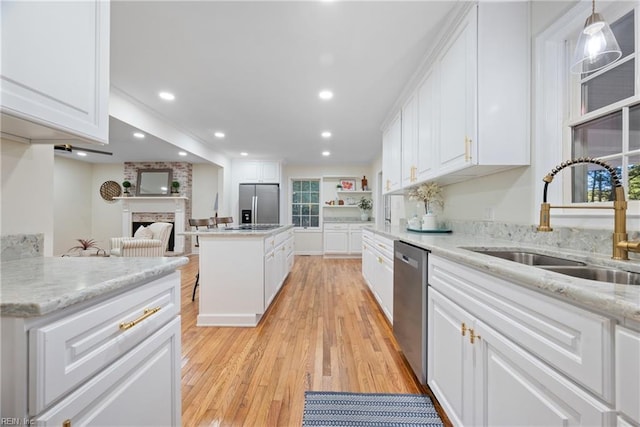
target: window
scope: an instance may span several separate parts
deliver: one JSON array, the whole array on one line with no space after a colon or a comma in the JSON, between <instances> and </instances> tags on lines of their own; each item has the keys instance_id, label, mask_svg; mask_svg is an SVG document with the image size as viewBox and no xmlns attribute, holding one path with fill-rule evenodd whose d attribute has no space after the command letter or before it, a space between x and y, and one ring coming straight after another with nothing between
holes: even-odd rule
<instances>
[{"instance_id":1,"label":"window","mask_svg":"<svg viewBox=\"0 0 640 427\"><path fill-rule=\"evenodd\" d=\"M573 89L579 99L573 103L579 113L571 115L575 118L571 126L571 158L588 157L597 158L611 164L616 170L622 181L628 200L640 200L640 105L635 86L637 72L636 67L636 33L635 10L631 10L610 25L620 45L623 55L621 59L612 66L596 72L579 76L576 80ZM571 202L576 203L606 202L613 200L612 180L608 172L596 165L586 164L572 167Z\"/></svg>"},{"instance_id":2,"label":"window","mask_svg":"<svg viewBox=\"0 0 640 427\"><path fill-rule=\"evenodd\" d=\"M292 180L293 189L292 194L292 222L295 227L319 227L320 197L320 180Z\"/></svg>"}]
</instances>

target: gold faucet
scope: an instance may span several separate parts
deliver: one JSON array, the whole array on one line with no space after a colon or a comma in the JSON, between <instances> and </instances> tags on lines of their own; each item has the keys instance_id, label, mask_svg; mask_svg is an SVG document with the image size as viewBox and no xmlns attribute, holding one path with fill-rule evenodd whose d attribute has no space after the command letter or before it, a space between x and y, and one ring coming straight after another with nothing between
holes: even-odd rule
<instances>
[{"instance_id":1,"label":"gold faucet","mask_svg":"<svg viewBox=\"0 0 640 427\"><path fill-rule=\"evenodd\" d=\"M550 226L550 208L608 209L611 207L603 206L551 206L547 201L547 193L548 185L559 171L569 166L584 163L591 163L602 167L610 173L613 180L614 188L614 200L613 204L614 214L614 230L612 238L612 258L618 260L629 260L628 252L640 252L640 241L628 241L628 236L626 230L626 218L627 202L625 198L624 190L622 186L618 175L614 168L605 162L596 159L588 158L579 158L563 162L557 166L548 174L542 179L545 183L543 193L543 201L541 205L540 216L540 224L536 230L543 232L548 232L553 230Z\"/></svg>"}]
</instances>

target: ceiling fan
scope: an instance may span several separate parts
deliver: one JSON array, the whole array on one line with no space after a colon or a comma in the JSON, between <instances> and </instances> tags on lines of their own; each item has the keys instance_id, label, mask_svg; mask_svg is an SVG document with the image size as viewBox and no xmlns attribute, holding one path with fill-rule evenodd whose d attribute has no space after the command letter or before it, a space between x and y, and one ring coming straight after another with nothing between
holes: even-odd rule
<instances>
[{"instance_id":1,"label":"ceiling fan","mask_svg":"<svg viewBox=\"0 0 640 427\"><path fill-rule=\"evenodd\" d=\"M74 150L95 153L100 154L107 155L111 156L114 153L99 150L91 149L87 148L75 147L69 144L65 144L61 145L55 145L54 148L56 150L68 152L70 153L74 151Z\"/></svg>"}]
</instances>

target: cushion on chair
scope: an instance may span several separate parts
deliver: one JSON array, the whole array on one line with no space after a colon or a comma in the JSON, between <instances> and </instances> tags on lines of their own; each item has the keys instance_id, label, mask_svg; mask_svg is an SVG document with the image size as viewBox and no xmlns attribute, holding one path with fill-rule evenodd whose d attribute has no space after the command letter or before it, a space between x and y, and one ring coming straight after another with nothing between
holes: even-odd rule
<instances>
[{"instance_id":1,"label":"cushion on chair","mask_svg":"<svg viewBox=\"0 0 640 427\"><path fill-rule=\"evenodd\" d=\"M149 239L153 238L153 231L150 229L146 227L141 225L135 232L133 237L139 239Z\"/></svg>"}]
</instances>

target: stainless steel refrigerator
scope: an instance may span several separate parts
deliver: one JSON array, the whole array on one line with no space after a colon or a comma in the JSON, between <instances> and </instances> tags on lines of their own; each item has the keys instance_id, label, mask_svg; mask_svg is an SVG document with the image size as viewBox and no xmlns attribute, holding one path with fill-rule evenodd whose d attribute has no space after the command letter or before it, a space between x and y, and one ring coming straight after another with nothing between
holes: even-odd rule
<instances>
[{"instance_id":1,"label":"stainless steel refrigerator","mask_svg":"<svg viewBox=\"0 0 640 427\"><path fill-rule=\"evenodd\" d=\"M239 189L239 205L241 224L279 224L279 184L240 184Z\"/></svg>"}]
</instances>

